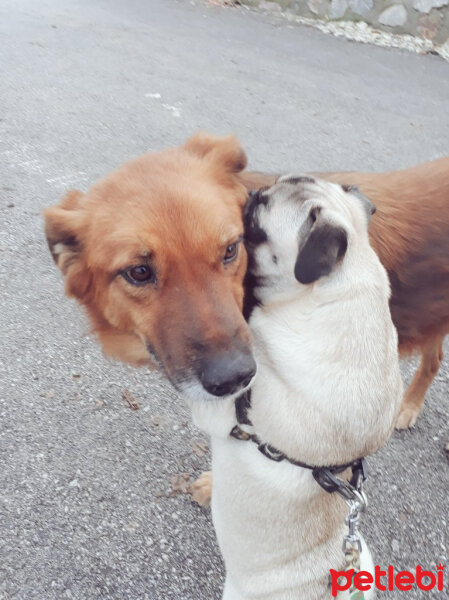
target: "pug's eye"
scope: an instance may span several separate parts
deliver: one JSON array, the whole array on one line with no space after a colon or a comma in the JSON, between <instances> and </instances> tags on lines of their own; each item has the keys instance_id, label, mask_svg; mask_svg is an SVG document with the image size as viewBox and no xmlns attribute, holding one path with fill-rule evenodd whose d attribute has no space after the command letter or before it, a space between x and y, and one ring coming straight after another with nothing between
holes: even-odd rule
<instances>
[{"instance_id":1,"label":"pug's eye","mask_svg":"<svg viewBox=\"0 0 449 600\"><path fill-rule=\"evenodd\" d=\"M229 244L226 248L225 254L223 260L223 264L227 264L233 261L237 258L238 254L239 242L236 242L232 244Z\"/></svg>"},{"instance_id":2,"label":"pug's eye","mask_svg":"<svg viewBox=\"0 0 449 600\"><path fill-rule=\"evenodd\" d=\"M130 283L137 286L144 285L156 282L156 275L154 270L150 266L146 265L139 265L130 268L122 272L123 277Z\"/></svg>"}]
</instances>

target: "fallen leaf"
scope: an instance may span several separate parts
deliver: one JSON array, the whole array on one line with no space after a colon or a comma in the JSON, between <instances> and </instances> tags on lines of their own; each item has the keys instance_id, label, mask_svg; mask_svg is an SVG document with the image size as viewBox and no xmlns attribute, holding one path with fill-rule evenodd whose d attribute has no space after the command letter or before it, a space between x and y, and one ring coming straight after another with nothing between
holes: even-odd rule
<instances>
[{"instance_id":1,"label":"fallen leaf","mask_svg":"<svg viewBox=\"0 0 449 600\"><path fill-rule=\"evenodd\" d=\"M170 492L169 496L172 497L179 494L185 494L189 493L190 486L191 482L191 477L189 473L180 473L173 476L171 480L171 484L172 488Z\"/></svg>"},{"instance_id":2,"label":"fallen leaf","mask_svg":"<svg viewBox=\"0 0 449 600\"><path fill-rule=\"evenodd\" d=\"M163 492L158 490L158 491L155 492L154 496L157 503L164 497L164 493Z\"/></svg>"},{"instance_id":3,"label":"fallen leaf","mask_svg":"<svg viewBox=\"0 0 449 600\"><path fill-rule=\"evenodd\" d=\"M128 406L133 410L135 410L139 409L139 404L137 400L133 394L131 393L129 389L125 388L124 388L122 392L122 397L125 402L127 402Z\"/></svg>"},{"instance_id":4,"label":"fallen leaf","mask_svg":"<svg viewBox=\"0 0 449 600\"><path fill-rule=\"evenodd\" d=\"M203 442L194 442L192 445L193 452L199 457L204 457L207 453L209 448L207 444Z\"/></svg>"}]
</instances>

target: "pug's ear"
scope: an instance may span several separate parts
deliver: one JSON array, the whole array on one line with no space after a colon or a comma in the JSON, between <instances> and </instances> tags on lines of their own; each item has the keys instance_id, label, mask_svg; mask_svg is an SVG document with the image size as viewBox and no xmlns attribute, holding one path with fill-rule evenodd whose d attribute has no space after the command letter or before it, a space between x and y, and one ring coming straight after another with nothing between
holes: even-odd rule
<instances>
[{"instance_id":1,"label":"pug's ear","mask_svg":"<svg viewBox=\"0 0 449 600\"><path fill-rule=\"evenodd\" d=\"M376 211L376 207L370 199L359 189L357 185L352 185L342 184L342 188L345 192L350 193L359 199L362 205L369 221L371 217Z\"/></svg>"},{"instance_id":2,"label":"pug's ear","mask_svg":"<svg viewBox=\"0 0 449 600\"><path fill-rule=\"evenodd\" d=\"M221 165L226 170L233 173L237 173L245 169L247 164L247 157L236 137L232 135L223 137L217 137L199 132L190 138L184 146L191 153L202 158L207 156L213 161Z\"/></svg>"},{"instance_id":3,"label":"pug's ear","mask_svg":"<svg viewBox=\"0 0 449 600\"><path fill-rule=\"evenodd\" d=\"M67 295L76 297L80 300L86 296L91 284L91 278L83 257L82 235L86 225L80 207L83 195L80 191L72 190L64 197L58 205L49 208L44 211L45 233L48 245L54 261L64 275Z\"/></svg>"},{"instance_id":4,"label":"pug's ear","mask_svg":"<svg viewBox=\"0 0 449 600\"><path fill-rule=\"evenodd\" d=\"M298 254L294 269L295 277L301 284L309 284L314 282L324 276L329 275L335 266L343 257L347 249L347 236L346 231L342 228L325 221L316 209L312 209L310 217L313 223L306 238L301 245Z\"/></svg>"}]
</instances>

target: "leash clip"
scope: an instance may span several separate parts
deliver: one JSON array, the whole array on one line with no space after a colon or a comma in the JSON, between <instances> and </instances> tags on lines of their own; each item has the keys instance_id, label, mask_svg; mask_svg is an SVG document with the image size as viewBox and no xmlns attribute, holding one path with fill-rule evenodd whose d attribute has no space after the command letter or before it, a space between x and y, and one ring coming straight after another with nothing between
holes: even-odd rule
<instances>
[{"instance_id":1,"label":"leash clip","mask_svg":"<svg viewBox=\"0 0 449 600\"><path fill-rule=\"evenodd\" d=\"M324 468L318 468L313 470L313 475L318 484L328 493L337 493L344 499L349 508L345 522L348 527L348 533L343 540L343 550L345 554L355 552L360 554L362 550L360 537L358 529L360 518L360 514L366 510L367 504L367 498L363 488L363 484L367 476L367 469L365 459L362 458L351 465L352 471L352 475L350 480L342 479L335 474L334 469Z\"/></svg>"},{"instance_id":2,"label":"leash clip","mask_svg":"<svg viewBox=\"0 0 449 600\"><path fill-rule=\"evenodd\" d=\"M366 503L361 506L358 501L349 503L350 508L347 517L345 518L345 522L348 527L348 534L343 539L343 552L348 552L356 547L360 554L362 551L361 541L358 529L360 518L360 513L365 510Z\"/></svg>"}]
</instances>

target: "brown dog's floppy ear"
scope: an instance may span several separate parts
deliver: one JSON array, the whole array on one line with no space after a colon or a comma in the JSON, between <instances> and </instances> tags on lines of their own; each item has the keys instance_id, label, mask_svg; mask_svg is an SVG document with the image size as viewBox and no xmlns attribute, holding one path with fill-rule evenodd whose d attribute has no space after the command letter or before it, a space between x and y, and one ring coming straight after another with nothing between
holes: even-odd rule
<instances>
[{"instance_id":1,"label":"brown dog's floppy ear","mask_svg":"<svg viewBox=\"0 0 449 600\"><path fill-rule=\"evenodd\" d=\"M222 164L226 170L237 173L245 169L247 162L247 158L245 153L235 136L217 137L199 132L190 138L186 143L184 147L193 154L202 158L208 155L213 159Z\"/></svg>"},{"instance_id":2,"label":"brown dog's floppy ear","mask_svg":"<svg viewBox=\"0 0 449 600\"><path fill-rule=\"evenodd\" d=\"M85 296L90 286L91 279L82 259L82 245L80 237L84 221L80 213L79 206L84 194L72 189L62 200L59 205L44 210L45 228L45 234L49 248L55 262L65 277L67 295L76 297L80 299Z\"/></svg>"},{"instance_id":3,"label":"brown dog's floppy ear","mask_svg":"<svg viewBox=\"0 0 449 600\"><path fill-rule=\"evenodd\" d=\"M309 284L330 273L338 261L342 259L347 249L347 235L344 229L322 220L316 209L312 209L311 214L311 218L314 222L305 241L301 244L294 269L295 277L301 284Z\"/></svg>"}]
</instances>

